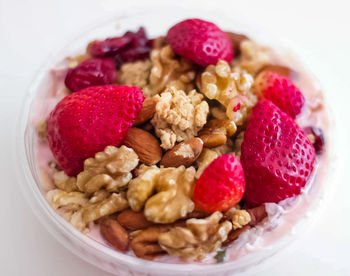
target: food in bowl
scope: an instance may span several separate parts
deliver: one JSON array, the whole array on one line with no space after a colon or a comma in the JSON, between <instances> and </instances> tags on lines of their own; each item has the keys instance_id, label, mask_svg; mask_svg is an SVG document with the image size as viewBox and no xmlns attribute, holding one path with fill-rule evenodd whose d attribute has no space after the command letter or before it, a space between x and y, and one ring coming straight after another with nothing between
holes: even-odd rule
<instances>
[{"instance_id":1,"label":"food in bowl","mask_svg":"<svg viewBox=\"0 0 350 276\"><path fill-rule=\"evenodd\" d=\"M280 220L291 207L303 208L304 196L314 186L316 170L324 155L324 139L322 119L325 113L321 95L314 88L305 72L286 65L271 48L260 44L241 34L225 32L213 23L199 19L189 19L172 26L164 37L149 39L141 26L136 32L128 31L124 35L91 42L84 54L67 58L52 70L52 110L40 119L38 126L38 159L43 175L43 183L53 183L45 189L48 200L53 208L79 231L115 250L144 259L173 263L187 263L192 262L213 263L233 260L273 241L273 235L282 224Z\"/></svg>"}]
</instances>

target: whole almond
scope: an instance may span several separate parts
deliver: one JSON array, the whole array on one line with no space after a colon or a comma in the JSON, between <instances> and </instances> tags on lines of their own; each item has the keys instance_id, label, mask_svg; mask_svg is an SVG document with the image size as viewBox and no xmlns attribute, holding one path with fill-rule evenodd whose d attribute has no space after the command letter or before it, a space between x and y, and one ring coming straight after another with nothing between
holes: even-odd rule
<instances>
[{"instance_id":1,"label":"whole almond","mask_svg":"<svg viewBox=\"0 0 350 276\"><path fill-rule=\"evenodd\" d=\"M150 119L154 116L155 113L156 101L154 98L146 98L143 103L142 106L142 107L137 117L134 122L134 125L138 125L143 123Z\"/></svg>"},{"instance_id":2,"label":"whole almond","mask_svg":"<svg viewBox=\"0 0 350 276\"><path fill-rule=\"evenodd\" d=\"M237 57L240 55L240 45L242 41L249 39L248 37L242 34L235 33L231 32L226 32L226 33L228 36L233 47L234 52L234 56Z\"/></svg>"},{"instance_id":3,"label":"whole almond","mask_svg":"<svg viewBox=\"0 0 350 276\"><path fill-rule=\"evenodd\" d=\"M135 127L131 127L128 131L127 135L123 142L126 146L131 148L135 151L139 158L141 162L147 165L153 165L159 162L162 156L162 151L159 143L157 139L150 133L144 130Z\"/></svg>"},{"instance_id":4,"label":"whole almond","mask_svg":"<svg viewBox=\"0 0 350 276\"><path fill-rule=\"evenodd\" d=\"M154 223L148 222L143 212L136 212L130 209L127 209L120 213L117 217L118 222L124 227L129 230L133 231L143 229L148 227L152 225Z\"/></svg>"},{"instance_id":5,"label":"whole almond","mask_svg":"<svg viewBox=\"0 0 350 276\"><path fill-rule=\"evenodd\" d=\"M186 167L190 166L199 156L203 148L203 141L199 138L192 138L188 140L177 145L173 148L167 152L165 154L162 159L160 164L166 167L178 167L182 165Z\"/></svg>"},{"instance_id":6,"label":"whole almond","mask_svg":"<svg viewBox=\"0 0 350 276\"><path fill-rule=\"evenodd\" d=\"M101 220L100 225L100 232L103 238L108 242L115 248L122 251L126 251L128 249L129 245L129 237L127 232L116 220L109 218L105 218Z\"/></svg>"}]
</instances>

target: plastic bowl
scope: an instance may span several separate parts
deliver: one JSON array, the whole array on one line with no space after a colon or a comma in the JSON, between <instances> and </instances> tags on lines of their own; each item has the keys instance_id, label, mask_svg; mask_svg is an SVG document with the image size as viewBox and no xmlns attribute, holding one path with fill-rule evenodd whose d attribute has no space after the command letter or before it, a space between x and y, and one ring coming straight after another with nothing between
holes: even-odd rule
<instances>
[{"instance_id":1,"label":"plastic bowl","mask_svg":"<svg viewBox=\"0 0 350 276\"><path fill-rule=\"evenodd\" d=\"M36 158L37 137L32 120L33 109L37 100L45 98L50 68L67 56L83 52L86 46L90 41L124 33L127 30L135 30L140 26L144 26L151 38L164 34L171 25L183 19L197 16L214 22L225 30L235 31L247 34L262 43L270 44L263 37L259 37L259 33L244 22L236 22L229 16L210 11L192 11L177 7L148 7L135 9L131 12L120 13L85 30L55 56L49 59L35 79L24 101L22 113L18 125L16 147L18 162L21 166L20 181L23 191L35 213L49 232L67 248L86 261L104 270L119 276L132 275L224 275L239 274L243 272L258 272L264 266L275 259L270 257L278 253L289 244L294 241L308 229L323 206L325 199L324 195L331 185L321 185L327 181L325 176L317 181L318 188L314 190L313 199L298 220L282 237L260 250L241 257L237 260L219 264L210 265L188 264L169 264L144 260L115 251L95 241L78 231L56 213L50 206L42 192L42 182L39 175L38 166ZM332 154L330 150L332 143L328 133L335 133L329 129L326 134L327 148L325 152L328 157ZM332 169L337 166L333 162Z\"/></svg>"}]
</instances>

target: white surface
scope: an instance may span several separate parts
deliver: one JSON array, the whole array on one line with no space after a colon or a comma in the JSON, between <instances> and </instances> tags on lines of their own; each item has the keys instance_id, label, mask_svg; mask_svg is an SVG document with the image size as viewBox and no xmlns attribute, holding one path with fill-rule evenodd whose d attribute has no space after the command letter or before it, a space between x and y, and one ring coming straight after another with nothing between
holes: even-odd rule
<instances>
[{"instance_id":1,"label":"white surface","mask_svg":"<svg viewBox=\"0 0 350 276\"><path fill-rule=\"evenodd\" d=\"M0 119L1 125L0 150L1 186L0 216L1 220L0 237L0 275L8 276L13 275L53 276L64 275L105 276L109 275L82 261L64 248L50 236L38 221L20 193L18 185L15 180L16 166L12 151L12 146L16 123L22 100L31 81L46 58L58 50L83 27L98 19L116 12L120 7L124 8L135 6L143 1L121 1L111 0L89 1L0 0ZM260 28L278 35L283 40L288 41L307 66L318 76L327 94L327 99L333 110L337 125L337 149L341 166L339 183L329 183L337 186L337 192L332 197L332 203L324 212L312 231L297 244L294 252L286 252L277 258L277 263L258 275L350 275L350 263L348 259L350 247L349 221L350 205L350 188L346 170L350 162L349 153L350 85L349 69L350 59L350 37L348 29L350 25L349 0L315 1L296 0L292 1L217 1L186 1L186 6L195 8L199 4L210 9L221 9L230 10L235 20L256 21ZM160 3L166 5L165 1L146 1Z\"/></svg>"}]
</instances>

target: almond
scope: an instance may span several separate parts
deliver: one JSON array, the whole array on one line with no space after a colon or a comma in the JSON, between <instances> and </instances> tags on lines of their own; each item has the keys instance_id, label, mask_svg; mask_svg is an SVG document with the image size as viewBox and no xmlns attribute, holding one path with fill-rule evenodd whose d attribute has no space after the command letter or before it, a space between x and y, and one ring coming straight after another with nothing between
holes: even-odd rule
<instances>
[{"instance_id":1,"label":"almond","mask_svg":"<svg viewBox=\"0 0 350 276\"><path fill-rule=\"evenodd\" d=\"M192 138L188 140L177 145L173 148L167 152L165 154L162 159L160 164L166 167L178 167L182 165L186 167L190 166L199 156L203 148L203 141L199 138Z\"/></svg>"},{"instance_id":2,"label":"almond","mask_svg":"<svg viewBox=\"0 0 350 276\"><path fill-rule=\"evenodd\" d=\"M154 98L146 98L143 103L142 106L142 107L137 117L134 122L134 125L138 125L143 123L150 119L154 116L155 113L156 101Z\"/></svg>"},{"instance_id":3,"label":"almond","mask_svg":"<svg viewBox=\"0 0 350 276\"><path fill-rule=\"evenodd\" d=\"M240 55L240 45L242 41L249 39L248 37L242 34L235 33L231 32L226 32L227 36L228 36L233 47L234 52L234 56L237 57Z\"/></svg>"},{"instance_id":4,"label":"almond","mask_svg":"<svg viewBox=\"0 0 350 276\"><path fill-rule=\"evenodd\" d=\"M147 221L147 220L143 212L136 212L130 209L127 209L120 213L117 217L118 222L124 227L129 230L133 231L143 229L148 227L152 225L154 223Z\"/></svg>"},{"instance_id":5,"label":"almond","mask_svg":"<svg viewBox=\"0 0 350 276\"><path fill-rule=\"evenodd\" d=\"M105 218L101 220L100 225L100 232L103 238L108 242L115 248L122 251L126 251L128 249L129 245L129 237L127 232L116 220L109 218Z\"/></svg>"},{"instance_id":6,"label":"almond","mask_svg":"<svg viewBox=\"0 0 350 276\"><path fill-rule=\"evenodd\" d=\"M135 127L131 127L128 131L127 135L123 143L134 150L138 156L141 162L147 165L153 165L159 162L162 156L162 151L159 143L157 139L150 133L141 129Z\"/></svg>"}]
</instances>

